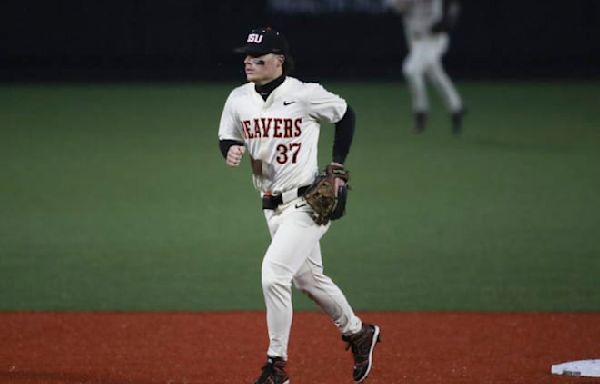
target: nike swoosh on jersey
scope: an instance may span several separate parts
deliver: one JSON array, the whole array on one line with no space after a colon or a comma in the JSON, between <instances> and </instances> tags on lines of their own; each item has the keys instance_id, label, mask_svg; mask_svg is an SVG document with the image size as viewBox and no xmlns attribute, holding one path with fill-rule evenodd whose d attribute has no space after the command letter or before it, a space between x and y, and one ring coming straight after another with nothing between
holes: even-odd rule
<instances>
[{"instance_id":1,"label":"nike swoosh on jersey","mask_svg":"<svg viewBox=\"0 0 600 384\"><path fill-rule=\"evenodd\" d=\"M306 203L297 203L296 205L295 203L295 208L300 208L307 205Z\"/></svg>"},{"instance_id":2,"label":"nike swoosh on jersey","mask_svg":"<svg viewBox=\"0 0 600 384\"><path fill-rule=\"evenodd\" d=\"M283 101L283 105L286 106L294 103L297 101L288 101L290 102Z\"/></svg>"}]
</instances>

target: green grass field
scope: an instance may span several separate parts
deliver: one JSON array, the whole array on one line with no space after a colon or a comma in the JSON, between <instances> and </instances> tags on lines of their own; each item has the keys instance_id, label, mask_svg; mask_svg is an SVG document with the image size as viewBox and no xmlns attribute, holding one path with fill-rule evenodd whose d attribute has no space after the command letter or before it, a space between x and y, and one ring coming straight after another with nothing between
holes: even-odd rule
<instances>
[{"instance_id":1,"label":"green grass field","mask_svg":"<svg viewBox=\"0 0 600 384\"><path fill-rule=\"evenodd\" d=\"M463 138L452 138L445 111L436 99L429 130L420 136L411 135L408 92L403 84L348 84L324 82L325 87L346 97L358 114L357 133L347 164L354 176L347 217L334 225L322 242L326 272L339 283L357 310L487 310L600 311L600 83L459 83L469 109ZM257 194L252 189L248 162L238 169L225 167L217 145L217 128L223 102L233 84L156 85L0 85L0 310L228 310L264 308L260 288L260 261L269 241ZM331 150L332 126L323 126L320 159L328 161ZM317 308L296 291L296 308Z\"/></svg>"}]
</instances>

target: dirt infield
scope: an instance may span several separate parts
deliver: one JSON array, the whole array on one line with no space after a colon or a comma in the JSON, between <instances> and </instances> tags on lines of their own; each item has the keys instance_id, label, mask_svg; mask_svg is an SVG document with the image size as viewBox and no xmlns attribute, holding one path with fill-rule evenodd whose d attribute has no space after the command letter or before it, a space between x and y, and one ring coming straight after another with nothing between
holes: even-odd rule
<instances>
[{"instance_id":1,"label":"dirt infield","mask_svg":"<svg viewBox=\"0 0 600 384\"><path fill-rule=\"evenodd\" d=\"M0 383L49 383L124 384L167 383L171 384L214 383L253 383L263 362L267 343L264 314L260 312L193 313L88 313L0 312ZM360 314L366 320L378 323L382 328L382 342L375 352L375 365L367 383L428 383L542 383L546 384L581 383L600 383L600 378L557 377L550 374L551 364L570 360L600 358L600 313L434 313L371 312ZM323 314L309 312L295 314L291 338L289 370L292 383L330 384L351 383L351 359L335 328Z\"/></svg>"}]
</instances>

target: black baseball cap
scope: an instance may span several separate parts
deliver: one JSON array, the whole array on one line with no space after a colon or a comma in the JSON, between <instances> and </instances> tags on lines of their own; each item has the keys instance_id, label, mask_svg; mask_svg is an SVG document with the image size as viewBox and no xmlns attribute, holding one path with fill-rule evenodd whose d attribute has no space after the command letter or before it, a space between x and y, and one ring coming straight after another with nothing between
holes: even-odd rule
<instances>
[{"instance_id":1,"label":"black baseball cap","mask_svg":"<svg viewBox=\"0 0 600 384\"><path fill-rule=\"evenodd\" d=\"M245 45L241 47L234 49L234 52L244 54L249 54L258 55L272 53L285 55L289 55L289 45L285 37L279 32L269 27L255 28L248 34Z\"/></svg>"}]
</instances>

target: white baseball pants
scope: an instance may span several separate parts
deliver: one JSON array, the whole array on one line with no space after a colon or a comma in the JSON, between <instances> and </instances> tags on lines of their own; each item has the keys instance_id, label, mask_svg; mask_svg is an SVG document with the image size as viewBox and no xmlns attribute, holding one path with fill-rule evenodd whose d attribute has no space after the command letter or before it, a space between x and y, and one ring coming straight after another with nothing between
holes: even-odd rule
<instances>
[{"instance_id":1,"label":"white baseball pants","mask_svg":"<svg viewBox=\"0 0 600 384\"><path fill-rule=\"evenodd\" d=\"M339 287L328 277L323 274L322 258L319 241L328 229L330 225L322 226L315 224L309 214L310 208L302 197L288 203L280 206L275 210L264 210L265 216L272 240L264 256L262 264L262 286L266 307L267 324L270 342L267 354L274 357L280 356L287 361L287 352L293 312L291 291L293 282L294 286L305 293L329 315L342 334L352 334L360 331L363 323L355 314Z\"/></svg>"},{"instance_id":2,"label":"white baseball pants","mask_svg":"<svg viewBox=\"0 0 600 384\"><path fill-rule=\"evenodd\" d=\"M409 41L410 51L403 64L403 71L408 83L412 98L414 112L427 112L429 109L429 104L425 81L425 76L429 79L440 94L444 100L447 107L451 112L457 112L461 111L463 106L461 98L442 66L441 60L448 47L448 35L444 33L430 35Z\"/></svg>"}]
</instances>

